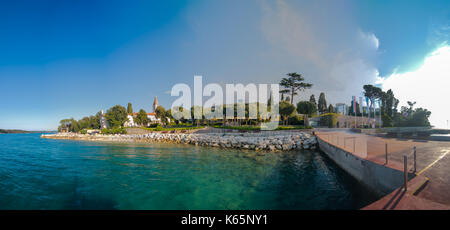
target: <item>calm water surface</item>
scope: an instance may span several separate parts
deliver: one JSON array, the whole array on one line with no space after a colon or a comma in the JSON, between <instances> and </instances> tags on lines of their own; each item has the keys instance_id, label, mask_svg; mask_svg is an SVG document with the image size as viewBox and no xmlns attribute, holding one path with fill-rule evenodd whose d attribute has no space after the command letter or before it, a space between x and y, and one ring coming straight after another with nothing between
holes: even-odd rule
<instances>
[{"instance_id":1,"label":"calm water surface","mask_svg":"<svg viewBox=\"0 0 450 230\"><path fill-rule=\"evenodd\" d=\"M296 151L284 153L267 153L261 156L251 151L228 150L187 145L155 144L150 145L83 142L60 140L41 139L39 134L0 134L0 209L358 209L374 201L378 198L360 185L321 153L314 151Z\"/></svg>"}]
</instances>

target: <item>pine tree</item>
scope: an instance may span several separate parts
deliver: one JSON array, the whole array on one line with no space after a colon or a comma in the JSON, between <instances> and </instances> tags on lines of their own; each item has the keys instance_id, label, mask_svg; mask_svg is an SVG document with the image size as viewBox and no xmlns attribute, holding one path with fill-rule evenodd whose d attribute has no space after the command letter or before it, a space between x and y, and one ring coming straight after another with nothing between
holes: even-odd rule
<instances>
[{"instance_id":1,"label":"pine tree","mask_svg":"<svg viewBox=\"0 0 450 230\"><path fill-rule=\"evenodd\" d=\"M127 109L127 113L130 114L134 113L133 112L132 104L130 103L128 103Z\"/></svg>"},{"instance_id":2,"label":"pine tree","mask_svg":"<svg viewBox=\"0 0 450 230\"><path fill-rule=\"evenodd\" d=\"M285 89L281 90L285 92L283 93L290 93L290 102L292 105L294 96L298 94L297 91L299 91L307 89L312 87L312 83L305 83L303 78L302 75L294 72L295 73L289 73L287 74L288 78L284 78L280 81L280 85Z\"/></svg>"},{"instance_id":3,"label":"pine tree","mask_svg":"<svg viewBox=\"0 0 450 230\"><path fill-rule=\"evenodd\" d=\"M335 110L332 104L330 104L328 108L328 112L330 113L334 113L335 111Z\"/></svg>"},{"instance_id":4,"label":"pine tree","mask_svg":"<svg viewBox=\"0 0 450 230\"><path fill-rule=\"evenodd\" d=\"M318 104L318 110L320 113L324 113L327 112L328 108L327 107L327 103L325 98L325 94L322 92L319 97Z\"/></svg>"},{"instance_id":5,"label":"pine tree","mask_svg":"<svg viewBox=\"0 0 450 230\"><path fill-rule=\"evenodd\" d=\"M310 97L310 100L309 100L313 105L314 103L314 105L317 111L317 103L314 95L313 93Z\"/></svg>"}]
</instances>

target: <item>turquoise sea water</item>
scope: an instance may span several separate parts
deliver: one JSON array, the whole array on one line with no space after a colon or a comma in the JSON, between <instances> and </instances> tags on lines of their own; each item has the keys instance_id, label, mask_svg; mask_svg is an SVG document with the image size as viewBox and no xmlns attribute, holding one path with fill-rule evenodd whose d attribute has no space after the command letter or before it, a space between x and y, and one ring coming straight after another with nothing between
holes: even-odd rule
<instances>
[{"instance_id":1,"label":"turquoise sea water","mask_svg":"<svg viewBox=\"0 0 450 230\"><path fill-rule=\"evenodd\" d=\"M269 153L259 155L252 151L225 150L218 148L197 147L189 145L157 144L128 144L83 142L64 140L41 139L39 134L0 134L0 209L236 209L358 209L378 199L322 154L316 151L296 151L284 153Z\"/></svg>"}]
</instances>

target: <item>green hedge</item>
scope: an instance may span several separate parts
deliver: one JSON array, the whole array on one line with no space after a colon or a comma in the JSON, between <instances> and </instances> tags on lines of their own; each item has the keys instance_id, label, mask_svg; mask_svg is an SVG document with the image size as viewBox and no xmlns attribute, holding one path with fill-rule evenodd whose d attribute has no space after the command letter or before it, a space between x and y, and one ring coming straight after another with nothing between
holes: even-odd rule
<instances>
[{"instance_id":1,"label":"green hedge","mask_svg":"<svg viewBox=\"0 0 450 230\"><path fill-rule=\"evenodd\" d=\"M183 127L185 126L177 127L167 127L157 126L153 128L143 128L141 129L152 131L175 131L190 130L201 129L205 127L206 126L199 126Z\"/></svg>"},{"instance_id":2,"label":"green hedge","mask_svg":"<svg viewBox=\"0 0 450 230\"><path fill-rule=\"evenodd\" d=\"M261 130L260 127L261 126L219 126L215 125L217 126L213 126L214 128L231 129L236 130L253 131L257 131ZM288 130L305 129L312 129L312 127L310 126L297 125L293 125L291 126L279 126L274 130Z\"/></svg>"},{"instance_id":3,"label":"green hedge","mask_svg":"<svg viewBox=\"0 0 450 230\"><path fill-rule=\"evenodd\" d=\"M103 129L101 130L102 134L125 134L127 133L125 128L111 128L109 129Z\"/></svg>"},{"instance_id":4,"label":"green hedge","mask_svg":"<svg viewBox=\"0 0 450 230\"><path fill-rule=\"evenodd\" d=\"M296 125L301 126L299 125L303 126L304 125L304 121L302 116L296 115L290 115L292 116L288 117L288 124L291 125Z\"/></svg>"},{"instance_id":5,"label":"green hedge","mask_svg":"<svg viewBox=\"0 0 450 230\"><path fill-rule=\"evenodd\" d=\"M327 126L329 128L335 128L337 125L337 117L340 115L333 113L328 113L324 114L321 114L320 116L319 125L322 126Z\"/></svg>"}]
</instances>

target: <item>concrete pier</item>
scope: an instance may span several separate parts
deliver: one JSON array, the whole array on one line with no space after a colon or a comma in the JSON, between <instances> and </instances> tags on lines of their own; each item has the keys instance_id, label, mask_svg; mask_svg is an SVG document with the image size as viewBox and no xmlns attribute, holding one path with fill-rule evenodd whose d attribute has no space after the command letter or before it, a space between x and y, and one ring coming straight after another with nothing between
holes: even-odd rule
<instances>
[{"instance_id":1,"label":"concrete pier","mask_svg":"<svg viewBox=\"0 0 450 230\"><path fill-rule=\"evenodd\" d=\"M363 209L450 209L450 155L450 142L427 141L395 138L383 138L357 133L334 131L328 132L317 132L319 147L323 151L341 167L362 183L378 193L386 196ZM408 158L406 166L408 180L407 185L408 190L404 191L404 155ZM414 157L414 147L416 148Z\"/></svg>"}]
</instances>

